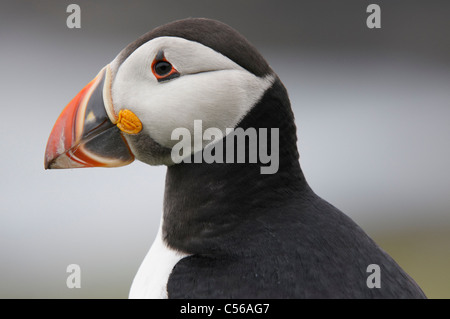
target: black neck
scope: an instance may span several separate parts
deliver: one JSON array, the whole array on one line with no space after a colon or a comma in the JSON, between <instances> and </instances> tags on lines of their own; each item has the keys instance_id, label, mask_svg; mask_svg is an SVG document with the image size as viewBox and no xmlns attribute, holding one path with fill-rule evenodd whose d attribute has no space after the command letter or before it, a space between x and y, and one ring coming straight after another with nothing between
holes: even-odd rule
<instances>
[{"instance_id":1,"label":"black neck","mask_svg":"<svg viewBox=\"0 0 450 319\"><path fill-rule=\"evenodd\" d=\"M249 128L275 128L279 128L279 160L278 171L274 174L261 174L261 167L269 165L260 162L254 163L194 163L193 157L190 163L181 163L168 167L165 186L163 236L171 247L190 253L203 252L211 250L220 250L224 238L239 224L255 218L288 202L303 192L309 189L299 164L299 156L296 144L296 129L294 118L286 91L281 82L277 79L274 84L264 95L260 101L238 125L245 130Z\"/></svg>"}]
</instances>

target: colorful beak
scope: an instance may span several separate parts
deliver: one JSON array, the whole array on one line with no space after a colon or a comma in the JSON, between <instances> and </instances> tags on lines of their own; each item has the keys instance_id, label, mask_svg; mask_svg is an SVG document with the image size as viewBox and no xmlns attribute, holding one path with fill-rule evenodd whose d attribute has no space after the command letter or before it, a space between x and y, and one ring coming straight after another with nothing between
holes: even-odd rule
<instances>
[{"instance_id":1,"label":"colorful beak","mask_svg":"<svg viewBox=\"0 0 450 319\"><path fill-rule=\"evenodd\" d=\"M45 169L92 167L116 167L126 165L134 161L134 156L116 124L117 120L112 104L110 95L111 85L111 79L109 65L101 70L99 74L70 101L57 120L48 139L45 155Z\"/></svg>"}]
</instances>

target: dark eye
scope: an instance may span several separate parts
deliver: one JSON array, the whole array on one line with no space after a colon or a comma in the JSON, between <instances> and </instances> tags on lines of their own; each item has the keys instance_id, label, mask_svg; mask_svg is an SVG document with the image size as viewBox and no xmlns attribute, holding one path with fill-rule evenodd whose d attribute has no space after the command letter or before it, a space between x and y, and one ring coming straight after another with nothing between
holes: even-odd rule
<instances>
[{"instance_id":1,"label":"dark eye","mask_svg":"<svg viewBox=\"0 0 450 319\"><path fill-rule=\"evenodd\" d=\"M155 64L154 69L155 73L159 76L164 76L168 75L171 71L172 70L172 66L169 62L165 61L160 61Z\"/></svg>"},{"instance_id":2,"label":"dark eye","mask_svg":"<svg viewBox=\"0 0 450 319\"><path fill-rule=\"evenodd\" d=\"M169 80L180 76L179 72L173 67L171 63L164 59L165 60L157 60L155 59L152 66L152 71L158 82L161 82Z\"/></svg>"}]
</instances>

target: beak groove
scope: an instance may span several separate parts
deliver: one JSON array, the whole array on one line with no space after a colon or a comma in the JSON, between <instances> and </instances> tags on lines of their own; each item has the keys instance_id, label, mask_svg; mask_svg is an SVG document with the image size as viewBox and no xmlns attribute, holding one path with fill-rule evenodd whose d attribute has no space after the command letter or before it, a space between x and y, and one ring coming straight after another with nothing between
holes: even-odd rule
<instances>
[{"instance_id":1,"label":"beak groove","mask_svg":"<svg viewBox=\"0 0 450 319\"><path fill-rule=\"evenodd\" d=\"M100 71L98 75L72 99L59 116L53 128L47 143L44 163L45 169L92 167L114 167L123 166L133 162L134 156L131 151L120 131L116 126L117 117L114 112L111 96L111 71L109 65Z\"/></svg>"}]
</instances>

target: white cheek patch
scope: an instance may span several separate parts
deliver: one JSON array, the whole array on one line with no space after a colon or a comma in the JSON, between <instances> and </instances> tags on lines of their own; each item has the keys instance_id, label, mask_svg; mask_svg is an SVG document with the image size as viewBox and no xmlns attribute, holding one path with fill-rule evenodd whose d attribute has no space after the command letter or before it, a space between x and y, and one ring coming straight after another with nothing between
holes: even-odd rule
<instances>
[{"instance_id":1,"label":"white cheek patch","mask_svg":"<svg viewBox=\"0 0 450 319\"><path fill-rule=\"evenodd\" d=\"M214 127L220 129L225 134L225 128L234 128L238 123L251 109L273 83L274 75L269 75L264 78L258 77L244 69L223 55L201 44L184 39L172 37L161 37L148 42L135 51L120 67L116 75L112 89L112 97L116 114L121 109L129 109L138 116L143 125L143 131L154 139L159 144L166 147L171 147L179 141L171 139L172 131L177 128L187 128L193 135L194 120L202 120L204 128ZM180 72L181 76L175 79L160 83L156 80L151 71L151 64L157 52L164 49L165 58Z\"/></svg>"}]
</instances>

